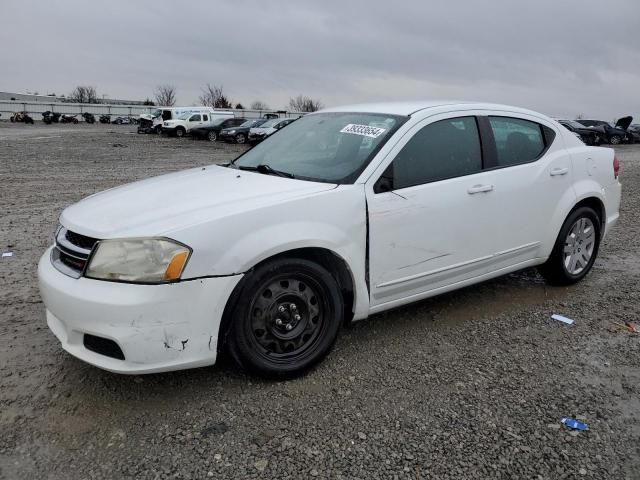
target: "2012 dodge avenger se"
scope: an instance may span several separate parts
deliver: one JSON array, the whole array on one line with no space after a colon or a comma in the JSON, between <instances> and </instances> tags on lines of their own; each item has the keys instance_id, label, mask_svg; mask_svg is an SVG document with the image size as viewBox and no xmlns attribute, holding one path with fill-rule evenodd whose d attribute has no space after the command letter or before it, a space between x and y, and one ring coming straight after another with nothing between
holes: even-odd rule
<instances>
[{"instance_id":1,"label":"2012 dodge avenger se","mask_svg":"<svg viewBox=\"0 0 640 480\"><path fill-rule=\"evenodd\" d=\"M39 280L49 326L67 351L90 364L119 373L145 373L212 365L223 346L241 367L260 375L282 378L300 374L322 359L331 349L342 323L534 265L551 283L568 284L578 281L591 270L601 241L617 220L620 200L619 164L611 148L588 147L552 119L531 111L500 105L442 102L377 104L328 109L303 117L227 165L193 169L153 178L96 194L62 211L54 245L45 252L39 264Z\"/></svg>"}]
</instances>

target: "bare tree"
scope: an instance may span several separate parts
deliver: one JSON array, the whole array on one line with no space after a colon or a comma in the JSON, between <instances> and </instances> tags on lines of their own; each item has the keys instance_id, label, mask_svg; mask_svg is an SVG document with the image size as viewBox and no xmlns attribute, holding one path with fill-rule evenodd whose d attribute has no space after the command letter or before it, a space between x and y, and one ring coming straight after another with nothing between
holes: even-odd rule
<instances>
[{"instance_id":1,"label":"bare tree","mask_svg":"<svg viewBox=\"0 0 640 480\"><path fill-rule=\"evenodd\" d=\"M205 106L209 106L215 108L232 108L232 104L226 96L223 91L223 87L207 84L205 88L202 89L202 94L199 98L200 103Z\"/></svg>"},{"instance_id":2,"label":"bare tree","mask_svg":"<svg viewBox=\"0 0 640 480\"><path fill-rule=\"evenodd\" d=\"M99 103L96 88L92 86L77 86L66 99L70 102L83 103L88 103L92 104Z\"/></svg>"},{"instance_id":3,"label":"bare tree","mask_svg":"<svg viewBox=\"0 0 640 480\"><path fill-rule=\"evenodd\" d=\"M583 113L578 113L576 116L576 120L579 120L584 118L584 117Z\"/></svg>"},{"instance_id":4,"label":"bare tree","mask_svg":"<svg viewBox=\"0 0 640 480\"><path fill-rule=\"evenodd\" d=\"M250 109L255 110L269 110L269 106L266 103L259 100L258 100L251 102Z\"/></svg>"},{"instance_id":5,"label":"bare tree","mask_svg":"<svg viewBox=\"0 0 640 480\"><path fill-rule=\"evenodd\" d=\"M309 97L301 95L297 95L299 96L290 99L289 104L289 110L297 112L315 112L323 107L322 103L318 100L315 100Z\"/></svg>"},{"instance_id":6,"label":"bare tree","mask_svg":"<svg viewBox=\"0 0 640 480\"><path fill-rule=\"evenodd\" d=\"M154 93L155 103L159 106L163 106L170 107L174 106L176 102L176 87L172 85L166 84L156 86Z\"/></svg>"}]
</instances>

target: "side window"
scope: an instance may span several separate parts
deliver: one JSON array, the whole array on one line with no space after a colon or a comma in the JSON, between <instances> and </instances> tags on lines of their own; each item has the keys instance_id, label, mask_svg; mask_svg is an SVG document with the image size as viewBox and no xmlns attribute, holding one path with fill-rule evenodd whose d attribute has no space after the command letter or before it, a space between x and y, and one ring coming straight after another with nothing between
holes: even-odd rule
<instances>
[{"instance_id":1,"label":"side window","mask_svg":"<svg viewBox=\"0 0 640 480\"><path fill-rule=\"evenodd\" d=\"M203 113L202 119L203 117L203 121L208 121L208 115L204 114Z\"/></svg>"},{"instance_id":2,"label":"side window","mask_svg":"<svg viewBox=\"0 0 640 480\"><path fill-rule=\"evenodd\" d=\"M399 189L479 172L482 168L482 159L480 139L475 117L459 117L436 122L424 127L414 135L398 154L391 164L393 183L390 189Z\"/></svg>"},{"instance_id":3,"label":"side window","mask_svg":"<svg viewBox=\"0 0 640 480\"><path fill-rule=\"evenodd\" d=\"M201 115L199 114L195 114L190 117L189 121L193 122L196 121L201 121Z\"/></svg>"},{"instance_id":4,"label":"side window","mask_svg":"<svg viewBox=\"0 0 640 480\"><path fill-rule=\"evenodd\" d=\"M508 166L526 163L536 160L545 150L545 144L543 132L543 128L540 124L526 120L507 117L500 117L490 116L489 121L495 139L497 152L497 166Z\"/></svg>"}]
</instances>

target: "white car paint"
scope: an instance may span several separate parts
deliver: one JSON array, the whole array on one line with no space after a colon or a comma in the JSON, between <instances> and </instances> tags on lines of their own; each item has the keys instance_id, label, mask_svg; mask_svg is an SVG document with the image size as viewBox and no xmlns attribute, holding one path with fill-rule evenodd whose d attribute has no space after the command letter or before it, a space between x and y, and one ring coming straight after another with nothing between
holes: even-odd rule
<instances>
[{"instance_id":1,"label":"white car paint","mask_svg":"<svg viewBox=\"0 0 640 480\"><path fill-rule=\"evenodd\" d=\"M254 265L279 253L306 247L326 248L344 261L354 284L353 320L360 320L374 313L544 262L548 258L564 219L579 200L590 197L601 200L606 213L604 235L617 221L622 186L612 173L613 149L586 146L549 117L531 111L499 105L425 102L359 105L328 109L323 112L376 112L410 116L379 151L353 184L337 185L284 178L216 166L194 169L157 177L99 193L65 209L60 218L62 226L74 232L99 239L134 237L168 237L191 247L193 252L179 283L164 285L139 285L68 277L53 267L48 249L39 263L40 288L47 310L47 322L68 352L98 367L121 373L143 373L214 364L222 312L234 287ZM373 186L400 149L423 126L441 119L471 115L501 115L533 120L553 130L557 137L544 157L534 162L403 189L398 192L374 193ZM117 360L86 350L81 341L83 332L115 340L124 352L125 360Z\"/></svg>"}]
</instances>

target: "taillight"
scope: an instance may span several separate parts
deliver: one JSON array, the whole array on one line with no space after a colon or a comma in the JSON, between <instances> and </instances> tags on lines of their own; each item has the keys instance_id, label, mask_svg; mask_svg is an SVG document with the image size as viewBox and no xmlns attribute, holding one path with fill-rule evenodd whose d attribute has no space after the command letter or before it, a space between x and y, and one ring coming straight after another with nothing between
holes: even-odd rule
<instances>
[{"instance_id":1,"label":"taillight","mask_svg":"<svg viewBox=\"0 0 640 480\"><path fill-rule=\"evenodd\" d=\"M618 159L614 156L613 164L614 178L618 179L620 168L620 163Z\"/></svg>"}]
</instances>

